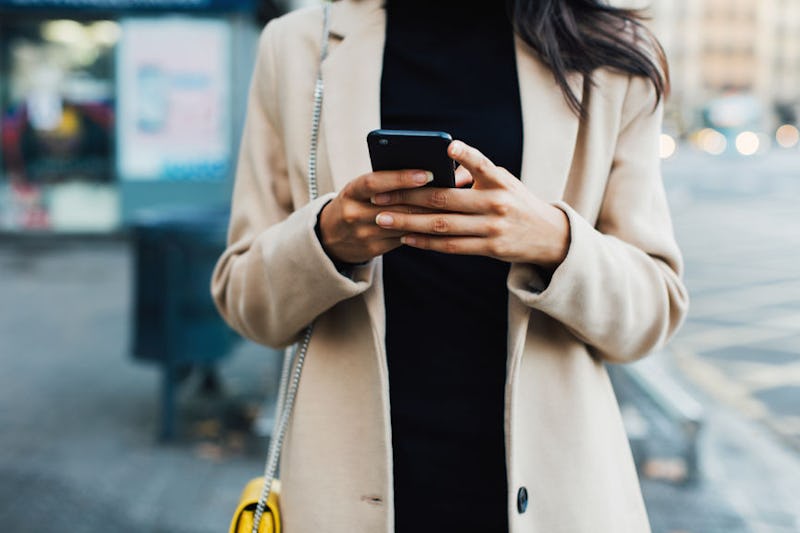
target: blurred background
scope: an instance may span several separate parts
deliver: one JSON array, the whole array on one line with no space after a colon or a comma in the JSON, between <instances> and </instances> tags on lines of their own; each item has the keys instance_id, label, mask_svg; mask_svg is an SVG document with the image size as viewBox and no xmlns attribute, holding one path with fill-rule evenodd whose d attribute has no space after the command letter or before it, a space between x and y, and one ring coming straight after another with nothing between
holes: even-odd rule
<instances>
[{"instance_id":1,"label":"blurred background","mask_svg":"<svg viewBox=\"0 0 800 533\"><path fill-rule=\"evenodd\" d=\"M0 0L0 515L0 532L210 532L224 530L244 482L259 473L267 447L280 355L235 337L217 318L208 295L208 277L224 244L227 209L258 31L268 19L308 2L268 0ZM626 368L610 366L655 533L800 532L800 177L800 0L630 0L623 4L644 8L670 59L673 86L661 140L664 176L693 304L686 325L667 349Z\"/></svg>"}]
</instances>

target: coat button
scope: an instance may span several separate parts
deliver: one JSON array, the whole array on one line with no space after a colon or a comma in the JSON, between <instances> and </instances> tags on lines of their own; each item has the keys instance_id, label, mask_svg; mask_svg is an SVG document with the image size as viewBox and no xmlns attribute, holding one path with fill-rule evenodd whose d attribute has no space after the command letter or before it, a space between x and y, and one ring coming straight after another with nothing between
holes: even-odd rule
<instances>
[{"instance_id":1,"label":"coat button","mask_svg":"<svg viewBox=\"0 0 800 533\"><path fill-rule=\"evenodd\" d=\"M518 490L517 497L517 509L520 514L525 513L528 505L528 494L527 489L523 486Z\"/></svg>"}]
</instances>

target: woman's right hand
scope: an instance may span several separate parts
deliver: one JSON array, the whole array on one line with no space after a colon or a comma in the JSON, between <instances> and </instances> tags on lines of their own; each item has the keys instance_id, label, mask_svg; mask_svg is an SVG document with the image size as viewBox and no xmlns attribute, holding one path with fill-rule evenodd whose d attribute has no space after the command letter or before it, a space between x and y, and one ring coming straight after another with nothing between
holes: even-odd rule
<instances>
[{"instance_id":1,"label":"woman's right hand","mask_svg":"<svg viewBox=\"0 0 800 533\"><path fill-rule=\"evenodd\" d=\"M376 218L379 213L387 215L386 208L373 205L372 199L377 194L403 189L411 189L421 187L432 181L432 173L418 170L405 171L381 171L365 174L348 183L333 200L324 207L320 215L320 230L323 248L334 260L347 263L361 263L388 252L400 246L400 238L405 233L381 228L376 222ZM420 208L412 207L394 206L393 209L404 212L419 212Z\"/></svg>"}]
</instances>

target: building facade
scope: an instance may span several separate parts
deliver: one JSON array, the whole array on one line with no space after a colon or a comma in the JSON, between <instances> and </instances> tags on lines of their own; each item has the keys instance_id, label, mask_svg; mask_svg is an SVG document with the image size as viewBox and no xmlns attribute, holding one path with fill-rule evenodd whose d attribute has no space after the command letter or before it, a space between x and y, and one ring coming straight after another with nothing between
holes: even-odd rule
<instances>
[{"instance_id":1,"label":"building facade","mask_svg":"<svg viewBox=\"0 0 800 533\"><path fill-rule=\"evenodd\" d=\"M683 132L703 121L703 112L711 102L736 96L741 104L739 114L758 113L758 119L751 126L766 131L773 130L783 123L797 123L797 111L800 104L800 0L653 0L648 2L636 1L633 5L645 9L651 17L649 24L664 46L670 61L673 86L673 94L668 115L670 126Z\"/></svg>"}]
</instances>

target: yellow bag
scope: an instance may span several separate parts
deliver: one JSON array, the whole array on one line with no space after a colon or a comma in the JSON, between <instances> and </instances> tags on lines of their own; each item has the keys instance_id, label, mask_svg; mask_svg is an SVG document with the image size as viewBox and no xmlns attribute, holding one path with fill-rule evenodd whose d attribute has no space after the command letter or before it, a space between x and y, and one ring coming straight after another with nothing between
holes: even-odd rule
<instances>
[{"instance_id":1,"label":"yellow bag","mask_svg":"<svg viewBox=\"0 0 800 533\"><path fill-rule=\"evenodd\" d=\"M272 436L266 462L264 476L250 480L243 491L238 505L231 522L229 533L281 533L282 527L279 503L280 483L276 478L281 449L291 415L305 357L312 336L313 322L306 329L300 342L286 352L282 369L276 409L275 429ZM316 169L318 138L323 95L322 64L327 55L328 49L330 14L330 1L325 1L323 8L323 30L319 66L314 94L315 98L313 112L311 134L311 144L308 163L308 189L310 202L318 197Z\"/></svg>"},{"instance_id":2,"label":"yellow bag","mask_svg":"<svg viewBox=\"0 0 800 533\"><path fill-rule=\"evenodd\" d=\"M229 529L229 533L252 533L255 512L265 479L264 477L257 477L248 482L243 491L240 500ZM273 480L271 489L264 513L259 524L258 533L281 533L281 521L278 501L281 483L277 480Z\"/></svg>"}]
</instances>

